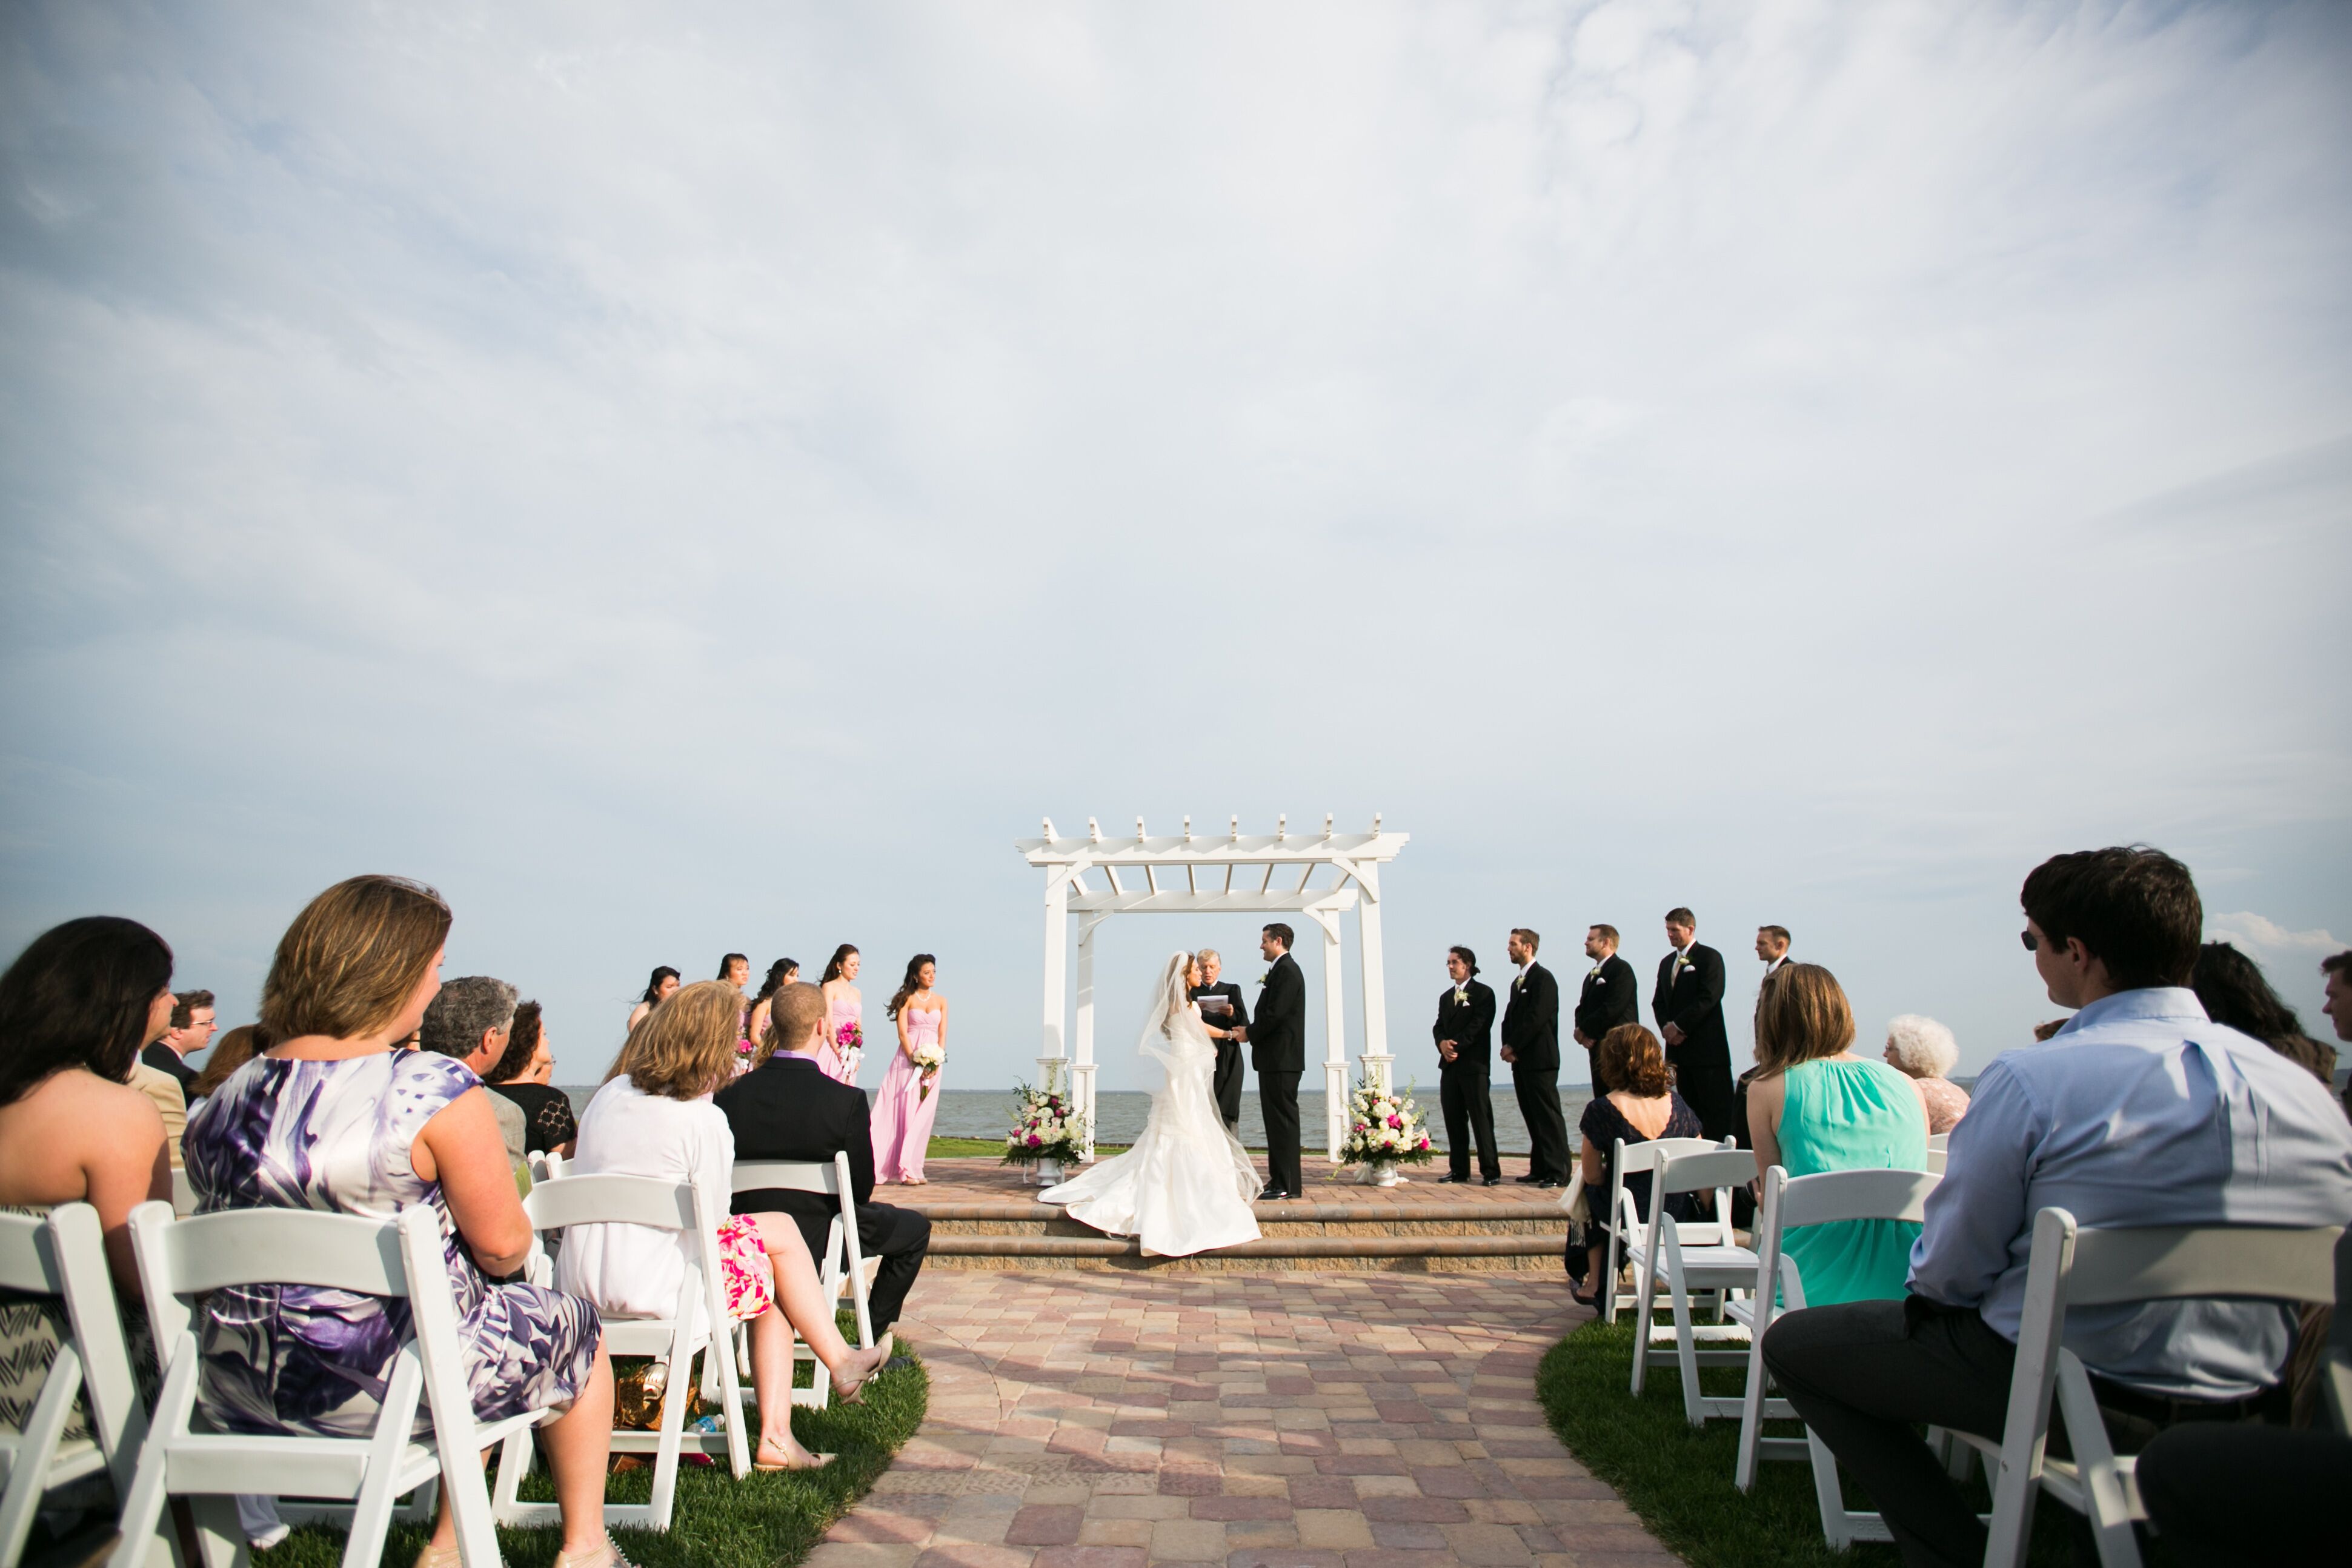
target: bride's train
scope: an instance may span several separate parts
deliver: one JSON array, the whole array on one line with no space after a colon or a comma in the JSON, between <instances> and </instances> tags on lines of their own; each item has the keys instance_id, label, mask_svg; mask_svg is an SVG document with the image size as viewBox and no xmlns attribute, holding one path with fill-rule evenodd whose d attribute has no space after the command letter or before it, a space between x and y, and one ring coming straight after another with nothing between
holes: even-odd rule
<instances>
[{"instance_id":1,"label":"bride's train","mask_svg":"<svg viewBox=\"0 0 2352 1568\"><path fill-rule=\"evenodd\" d=\"M1160 978L1139 1048L1166 1067L1167 1083L1156 1091L1146 1129L1129 1152L1098 1163L1077 1176L1041 1194L1041 1201L1065 1207L1070 1216L1106 1233L1139 1237L1146 1255L1185 1256L1257 1238L1261 1234L1251 1205L1263 1179L1235 1135L1226 1127L1214 1102L1212 1083L1215 1049L1187 994L1195 972L1190 953L1173 954Z\"/></svg>"}]
</instances>

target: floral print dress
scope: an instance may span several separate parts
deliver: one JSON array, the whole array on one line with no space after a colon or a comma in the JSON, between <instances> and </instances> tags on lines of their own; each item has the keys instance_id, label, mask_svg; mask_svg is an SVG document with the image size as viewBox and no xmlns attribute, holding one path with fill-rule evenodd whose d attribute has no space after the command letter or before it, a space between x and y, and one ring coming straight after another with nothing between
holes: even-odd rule
<instances>
[{"instance_id":1,"label":"floral print dress","mask_svg":"<svg viewBox=\"0 0 2352 1568\"><path fill-rule=\"evenodd\" d=\"M579 1298L523 1282L499 1283L484 1277L457 1231L438 1184L419 1179L411 1163L412 1143L431 1117L481 1081L457 1059L420 1051L396 1050L335 1062L254 1058L190 1118L184 1153L201 1214L251 1207L289 1207L393 1219L408 1205L425 1204L437 1213L476 1417L487 1421L571 1401L589 1379L602 1331L596 1309ZM411 1331L405 1300L309 1287L248 1284L213 1293L200 1315L200 1409L224 1430L362 1437L372 1431L397 1349ZM430 1430L429 1413L420 1406L415 1433Z\"/></svg>"}]
</instances>

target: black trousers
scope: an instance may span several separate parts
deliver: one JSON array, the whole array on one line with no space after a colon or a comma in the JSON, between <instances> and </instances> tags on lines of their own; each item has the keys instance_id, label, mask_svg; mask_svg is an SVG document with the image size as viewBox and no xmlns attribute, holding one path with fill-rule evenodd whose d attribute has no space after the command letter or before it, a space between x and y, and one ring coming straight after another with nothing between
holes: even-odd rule
<instances>
[{"instance_id":1,"label":"black trousers","mask_svg":"<svg viewBox=\"0 0 2352 1568\"><path fill-rule=\"evenodd\" d=\"M878 1335L896 1322L926 1258L931 1228L929 1220L919 1211L870 1202L857 1206L859 1243L865 1257L881 1258L867 1302L874 1331ZM822 1259L833 1216L794 1215L814 1259Z\"/></svg>"},{"instance_id":2,"label":"black trousers","mask_svg":"<svg viewBox=\"0 0 2352 1568\"><path fill-rule=\"evenodd\" d=\"M2005 1423L2016 1346L1986 1325L1977 1310L1947 1308L1913 1296L1906 1300L1850 1302L1790 1312L1776 1320L1763 1340L1763 1362L1792 1405L1874 1501L1908 1564L1975 1568L1983 1562L1986 1529L1915 1426L1918 1422L1999 1440ZM2246 1404L2204 1405L2154 1399L2095 1383L2116 1447L2129 1452L2174 1421L2242 1419ZM2062 1419L2053 1401L2053 1450L2060 1451Z\"/></svg>"},{"instance_id":3,"label":"black trousers","mask_svg":"<svg viewBox=\"0 0 2352 1568\"><path fill-rule=\"evenodd\" d=\"M1666 1057L1675 1074L1675 1088L1699 1119L1705 1137L1717 1141L1732 1134L1735 1124L1735 1083L1727 1047L1717 1042L1667 1047Z\"/></svg>"},{"instance_id":4,"label":"black trousers","mask_svg":"<svg viewBox=\"0 0 2352 1568\"><path fill-rule=\"evenodd\" d=\"M1262 1114L1266 1132L1270 1185L1296 1196L1304 1194L1297 1089L1302 1072L1266 1071L1258 1071Z\"/></svg>"},{"instance_id":5,"label":"black trousers","mask_svg":"<svg viewBox=\"0 0 2352 1568\"><path fill-rule=\"evenodd\" d=\"M1459 1059L1440 1068L1440 1100L1446 1134L1450 1173L1466 1181L1471 1173L1471 1144L1475 1136L1481 1176L1500 1177L1500 1161L1494 1129L1489 1063Z\"/></svg>"},{"instance_id":6,"label":"black trousers","mask_svg":"<svg viewBox=\"0 0 2352 1568\"><path fill-rule=\"evenodd\" d=\"M2156 1437L2137 1458L2136 1479L2152 1521L2173 1556L2193 1568L2216 1568L2244 1563L2323 1563L2345 1549L2341 1500L2352 1485L2352 1436L2253 1425L2200 1424L2173 1427Z\"/></svg>"},{"instance_id":7,"label":"black trousers","mask_svg":"<svg viewBox=\"0 0 2352 1568\"><path fill-rule=\"evenodd\" d=\"M1515 1092L1531 1142L1530 1173L1538 1179L1565 1183L1569 1178L1569 1149L1564 1112L1558 1094L1558 1065L1539 1068L1514 1062L1512 1068Z\"/></svg>"},{"instance_id":8,"label":"black trousers","mask_svg":"<svg viewBox=\"0 0 2352 1568\"><path fill-rule=\"evenodd\" d=\"M1230 1039L1215 1041L1216 1056L1213 1074L1213 1091L1222 1117L1230 1128L1239 1124L1244 1078L1244 1052L1241 1044Z\"/></svg>"}]
</instances>

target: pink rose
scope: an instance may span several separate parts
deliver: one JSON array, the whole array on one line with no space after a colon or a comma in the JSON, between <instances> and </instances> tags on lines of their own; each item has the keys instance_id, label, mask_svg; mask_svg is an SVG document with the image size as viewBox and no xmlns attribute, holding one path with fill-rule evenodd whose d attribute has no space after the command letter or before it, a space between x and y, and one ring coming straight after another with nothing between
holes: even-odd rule
<instances>
[{"instance_id":1,"label":"pink rose","mask_svg":"<svg viewBox=\"0 0 2352 1568\"><path fill-rule=\"evenodd\" d=\"M1042 1142L1039 1136L1033 1131L1028 1136L1026 1141L1029 1146L1034 1147L1040 1146Z\"/></svg>"}]
</instances>

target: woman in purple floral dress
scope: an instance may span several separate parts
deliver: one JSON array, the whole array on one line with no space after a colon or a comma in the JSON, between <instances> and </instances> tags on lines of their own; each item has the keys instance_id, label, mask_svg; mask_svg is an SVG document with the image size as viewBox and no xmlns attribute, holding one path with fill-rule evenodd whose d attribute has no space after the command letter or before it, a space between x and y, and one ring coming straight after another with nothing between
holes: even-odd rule
<instances>
[{"instance_id":1,"label":"woman in purple floral dress","mask_svg":"<svg viewBox=\"0 0 2352 1568\"><path fill-rule=\"evenodd\" d=\"M518 1199L488 1093L471 1069L447 1057L399 1049L435 994L450 911L432 890L394 878L358 877L312 900L282 939L264 989L261 1021L281 1043L238 1069L193 1119L184 1142L186 1169L204 1212L275 1205L392 1219L407 1205L426 1204L438 1215L476 1415L489 1421L546 1405L569 1409L541 1430L562 1510L564 1546L556 1568L604 1568L622 1562L604 1532L603 1504L612 1414L612 1378L596 1310L577 1297L509 1279L528 1260L534 1235ZM394 1355L409 1329L406 1301L309 1287L253 1285L215 1292L203 1309L201 1409L225 1430L360 1437L373 1429ZM448 1568L459 1560L446 1505L419 1568Z\"/></svg>"}]
</instances>

